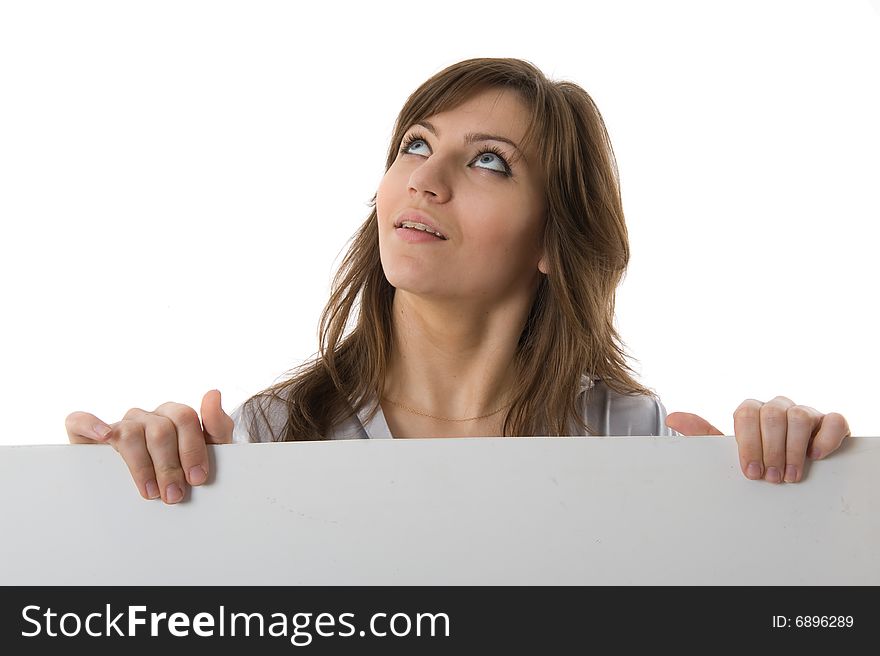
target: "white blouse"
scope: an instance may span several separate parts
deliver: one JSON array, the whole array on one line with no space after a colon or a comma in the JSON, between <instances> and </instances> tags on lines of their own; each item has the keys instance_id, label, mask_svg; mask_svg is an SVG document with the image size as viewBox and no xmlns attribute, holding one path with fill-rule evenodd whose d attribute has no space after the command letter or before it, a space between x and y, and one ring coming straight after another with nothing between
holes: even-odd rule
<instances>
[{"instance_id":1,"label":"white blouse","mask_svg":"<svg viewBox=\"0 0 880 656\"><path fill-rule=\"evenodd\" d=\"M594 435L611 436L679 436L677 432L666 426L666 409L657 396L635 395L622 395L612 390L603 382L584 375L579 393L579 401L583 409L585 422L597 431ZM281 436L287 417L287 407L281 401L267 397L259 397L262 413L254 408L254 399L249 403L245 402L236 408L231 415L234 421L233 442L238 443L277 441L272 436ZM366 402L353 416L336 426L327 439L393 439L381 406L371 419L367 417L371 404Z\"/></svg>"}]
</instances>

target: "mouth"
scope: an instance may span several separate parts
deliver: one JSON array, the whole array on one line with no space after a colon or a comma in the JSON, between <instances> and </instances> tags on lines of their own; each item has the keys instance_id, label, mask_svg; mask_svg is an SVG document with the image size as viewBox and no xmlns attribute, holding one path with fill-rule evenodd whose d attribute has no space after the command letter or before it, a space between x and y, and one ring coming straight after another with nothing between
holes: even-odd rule
<instances>
[{"instance_id":1,"label":"mouth","mask_svg":"<svg viewBox=\"0 0 880 656\"><path fill-rule=\"evenodd\" d=\"M427 224L411 220L402 220L404 221L399 221L395 224L395 228L400 229L420 231L436 237L443 240L447 240L447 237Z\"/></svg>"}]
</instances>

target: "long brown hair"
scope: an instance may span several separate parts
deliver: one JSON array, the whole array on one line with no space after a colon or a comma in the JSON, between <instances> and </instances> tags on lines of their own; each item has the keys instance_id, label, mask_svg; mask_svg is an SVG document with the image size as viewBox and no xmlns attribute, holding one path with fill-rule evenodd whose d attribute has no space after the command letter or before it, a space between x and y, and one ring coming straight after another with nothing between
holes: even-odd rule
<instances>
[{"instance_id":1,"label":"long brown hair","mask_svg":"<svg viewBox=\"0 0 880 656\"><path fill-rule=\"evenodd\" d=\"M653 391L639 384L633 377L613 322L616 290L629 262L629 244L620 195L617 165L603 119L592 98L573 82L548 80L538 68L526 61L508 58L476 58L456 63L434 75L412 93L398 115L387 156L386 171L394 164L405 131L417 121L456 107L487 87L515 89L532 115L522 148L534 141L546 178L546 221L544 239L548 274L542 277L519 341L515 362L519 381L503 423L503 436L564 435L575 425L579 431L595 432L583 422L583 409L576 403L584 374L620 393L654 395ZM392 342L391 308L394 290L386 278L380 262L375 194L370 204L373 210L354 236L333 280L332 291L319 324L319 350L313 358L293 370L291 377L256 394L244 403L271 425L265 412L269 405L286 408L286 418L279 430L270 428L272 441L319 440L369 401L369 417L377 413Z\"/></svg>"}]
</instances>

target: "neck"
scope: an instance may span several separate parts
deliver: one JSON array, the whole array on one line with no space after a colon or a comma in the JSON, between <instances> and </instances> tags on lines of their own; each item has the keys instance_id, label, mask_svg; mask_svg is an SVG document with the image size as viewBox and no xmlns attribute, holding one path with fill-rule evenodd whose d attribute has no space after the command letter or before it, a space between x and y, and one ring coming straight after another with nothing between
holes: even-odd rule
<instances>
[{"instance_id":1,"label":"neck","mask_svg":"<svg viewBox=\"0 0 880 656\"><path fill-rule=\"evenodd\" d=\"M460 300L446 301L429 300L398 289L394 295L392 327L393 343L384 396L413 409L439 417L458 419L486 415L509 403L516 380L514 361L517 345L533 299L526 297L509 299L494 306L464 303Z\"/></svg>"}]
</instances>

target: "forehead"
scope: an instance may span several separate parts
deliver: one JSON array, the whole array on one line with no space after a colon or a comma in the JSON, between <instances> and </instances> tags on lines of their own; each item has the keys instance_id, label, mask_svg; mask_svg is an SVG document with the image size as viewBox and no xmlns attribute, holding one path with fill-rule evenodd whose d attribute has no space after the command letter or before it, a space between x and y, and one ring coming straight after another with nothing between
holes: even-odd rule
<instances>
[{"instance_id":1,"label":"forehead","mask_svg":"<svg viewBox=\"0 0 880 656\"><path fill-rule=\"evenodd\" d=\"M450 129L494 131L520 143L525 135L529 121L528 109L514 90L503 88L490 88L478 92L454 108L427 117L437 124L449 125Z\"/></svg>"}]
</instances>

